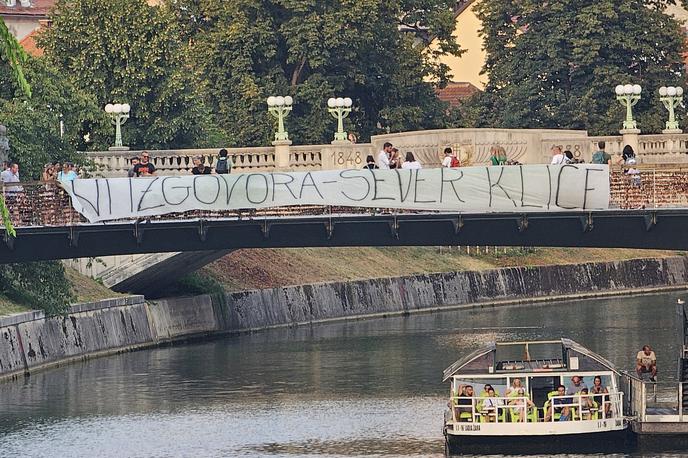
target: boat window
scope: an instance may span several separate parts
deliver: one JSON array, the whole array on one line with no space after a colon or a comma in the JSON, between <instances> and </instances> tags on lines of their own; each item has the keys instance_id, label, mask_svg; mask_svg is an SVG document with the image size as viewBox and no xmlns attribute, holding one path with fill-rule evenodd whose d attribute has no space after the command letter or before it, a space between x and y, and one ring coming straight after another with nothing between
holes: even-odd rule
<instances>
[{"instance_id":1,"label":"boat window","mask_svg":"<svg viewBox=\"0 0 688 458\"><path fill-rule=\"evenodd\" d=\"M529 383L532 400L536 406L543 406L548 399L548 394L552 391L556 390L556 388L560 383L560 376L553 376L545 377L537 376L535 377L529 377L528 383Z\"/></svg>"},{"instance_id":2,"label":"boat window","mask_svg":"<svg viewBox=\"0 0 688 458\"><path fill-rule=\"evenodd\" d=\"M464 386L469 385L473 387L476 396L480 396L483 394L485 385L490 384L495 390L495 392L498 397L504 397L507 386L507 378L486 378L482 379L478 378L473 378L471 379L455 379L454 391L457 392L460 386Z\"/></svg>"},{"instance_id":3,"label":"boat window","mask_svg":"<svg viewBox=\"0 0 688 458\"><path fill-rule=\"evenodd\" d=\"M496 351L497 370L510 371L536 370L539 369L560 369L565 367L563 349L561 343L557 342L536 342L532 343L497 344Z\"/></svg>"},{"instance_id":4,"label":"boat window","mask_svg":"<svg viewBox=\"0 0 688 458\"><path fill-rule=\"evenodd\" d=\"M515 379L519 379L521 383L521 386L523 386L527 393L529 390L528 377L518 376L510 376L512 377L507 377L507 386L509 387L513 386L514 382Z\"/></svg>"},{"instance_id":5,"label":"boat window","mask_svg":"<svg viewBox=\"0 0 688 458\"><path fill-rule=\"evenodd\" d=\"M567 387L567 392L578 392L579 390L574 387L573 378L575 376L562 376L562 384ZM601 385L609 390L612 388L612 379L611 375L607 374L598 374L601 379ZM594 386L595 375L585 375L583 376L579 376L582 380L584 385L590 389Z\"/></svg>"}]
</instances>

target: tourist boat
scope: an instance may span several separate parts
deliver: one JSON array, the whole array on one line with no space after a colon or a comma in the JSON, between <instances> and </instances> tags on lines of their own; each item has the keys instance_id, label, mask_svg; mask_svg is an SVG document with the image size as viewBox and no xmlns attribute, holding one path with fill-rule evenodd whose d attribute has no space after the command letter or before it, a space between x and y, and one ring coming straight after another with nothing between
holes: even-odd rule
<instances>
[{"instance_id":1,"label":"tourist boat","mask_svg":"<svg viewBox=\"0 0 688 458\"><path fill-rule=\"evenodd\" d=\"M571 453L597 451L622 451L629 439L627 423L623 415L623 394L619 388L619 372L609 361L568 338L554 341L492 343L457 361L444 371L444 381L450 381L450 397L444 423L447 454L487 452ZM596 377L600 377L598 382L605 394L585 394L584 385L591 391ZM487 384L494 388L494 394L485 392ZM562 384L565 390L556 390Z\"/></svg>"}]
</instances>

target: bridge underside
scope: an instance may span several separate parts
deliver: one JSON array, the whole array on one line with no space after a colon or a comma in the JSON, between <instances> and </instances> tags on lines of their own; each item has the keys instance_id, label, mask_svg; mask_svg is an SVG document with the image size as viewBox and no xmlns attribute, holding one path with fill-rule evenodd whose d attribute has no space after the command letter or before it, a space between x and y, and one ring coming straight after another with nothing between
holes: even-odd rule
<instances>
[{"instance_id":1,"label":"bridge underside","mask_svg":"<svg viewBox=\"0 0 688 458\"><path fill-rule=\"evenodd\" d=\"M17 229L17 238L6 239L0 246L0 263L101 256L119 254L223 250L249 248L376 246L423 246L474 245L560 247L609 247L688 250L688 209L658 209L654 210L608 210L604 211L513 214L455 214L421 213L283 217L270 218L157 221L146 221L100 224L84 224L60 227L21 227Z\"/></svg>"}]
</instances>

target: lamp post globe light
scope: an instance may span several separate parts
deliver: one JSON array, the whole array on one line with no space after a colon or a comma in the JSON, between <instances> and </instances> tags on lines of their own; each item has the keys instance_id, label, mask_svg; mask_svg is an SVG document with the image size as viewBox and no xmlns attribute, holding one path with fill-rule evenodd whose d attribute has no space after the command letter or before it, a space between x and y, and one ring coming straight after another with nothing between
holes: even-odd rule
<instances>
[{"instance_id":1,"label":"lamp post globe light","mask_svg":"<svg viewBox=\"0 0 688 458\"><path fill-rule=\"evenodd\" d=\"M626 119L623 123L623 129L633 130L637 129L637 123L633 118L632 107L636 105L641 98L642 87L637 84L634 85L630 84L620 85L622 84L616 86L615 91L617 98L622 105L626 107Z\"/></svg>"},{"instance_id":2,"label":"lamp post globe light","mask_svg":"<svg viewBox=\"0 0 688 458\"><path fill-rule=\"evenodd\" d=\"M336 98L331 98L327 100L328 112L337 120L338 124L337 130L334 135L334 143L343 141L348 143L347 134L344 130L343 125L343 119L347 117L352 110L352 106L353 102L351 98L343 98L340 97Z\"/></svg>"},{"instance_id":3,"label":"lamp post globe light","mask_svg":"<svg viewBox=\"0 0 688 458\"><path fill-rule=\"evenodd\" d=\"M666 123L666 128L665 133L681 133L678 122L675 118L675 108L682 103L683 99L682 97L684 91L682 87L664 86L659 89L660 100L668 111L669 113L669 119Z\"/></svg>"},{"instance_id":4,"label":"lamp post globe light","mask_svg":"<svg viewBox=\"0 0 688 458\"><path fill-rule=\"evenodd\" d=\"M267 98L268 112L277 119L278 126L275 135L275 142L285 141L289 141L288 134L284 127L284 119L287 114L292 111L293 99L291 96L271 96Z\"/></svg>"},{"instance_id":5,"label":"lamp post globe light","mask_svg":"<svg viewBox=\"0 0 688 458\"><path fill-rule=\"evenodd\" d=\"M112 122L116 129L115 144L114 146L109 148L109 150L120 150L125 151L130 148L123 146L122 138L121 127L129 117L131 108L129 104L126 103L122 104L118 103L114 104L110 103L105 106L105 111L111 118Z\"/></svg>"}]
</instances>

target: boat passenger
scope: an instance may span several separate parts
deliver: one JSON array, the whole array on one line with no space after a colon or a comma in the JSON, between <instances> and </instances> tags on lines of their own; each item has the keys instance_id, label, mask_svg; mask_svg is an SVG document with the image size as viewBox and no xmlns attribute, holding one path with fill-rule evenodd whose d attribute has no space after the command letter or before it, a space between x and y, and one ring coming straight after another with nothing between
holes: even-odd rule
<instances>
[{"instance_id":1,"label":"boat passenger","mask_svg":"<svg viewBox=\"0 0 688 458\"><path fill-rule=\"evenodd\" d=\"M603 396L604 394L608 394L607 388L602 385L602 380L600 376L594 376L593 386L590 392L594 395L592 400L599 406L604 406L603 410L604 412L604 418L608 418L610 412L611 404L608 396Z\"/></svg>"},{"instance_id":2,"label":"boat passenger","mask_svg":"<svg viewBox=\"0 0 688 458\"><path fill-rule=\"evenodd\" d=\"M473 421L473 403L474 391L472 385L461 386L456 402L456 418L460 421Z\"/></svg>"},{"instance_id":3,"label":"boat passenger","mask_svg":"<svg viewBox=\"0 0 688 458\"><path fill-rule=\"evenodd\" d=\"M580 416L582 420L590 420L592 417L592 413L597 410L598 405L589 394L588 388L584 388L579 392L580 403L581 409Z\"/></svg>"},{"instance_id":4,"label":"boat passenger","mask_svg":"<svg viewBox=\"0 0 688 458\"><path fill-rule=\"evenodd\" d=\"M530 408L534 408L535 406L526 393L525 388L521 387L511 392L513 393L510 396L514 398L509 401L509 404L517 408L511 409L511 416L513 422L513 418L517 418L517 421L521 422L525 422L527 417L527 412Z\"/></svg>"},{"instance_id":5,"label":"boat passenger","mask_svg":"<svg viewBox=\"0 0 688 458\"><path fill-rule=\"evenodd\" d=\"M502 400L498 398L496 393L494 389L490 386L487 392L487 396L482 399L480 409L483 417L483 421L491 422L495 422L500 413L501 413L499 407L503 405Z\"/></svg>"},{"instance_id":6,"label":"boat passenger","mask_svg":"<svg viewBox=\"0 0 688 458\"><path fill-rule=\"evenodd\" d=\"M480 393L479 397L487 397L490 389L493 389L492 385L488 384L485 384L484 387L483 391Z\"/></svg>"},{"instance_id":7,"label":"boat passenger","mask_svg":"<svg viewBox=\"0 0 688 458\"><path fill-rule=\"evenodd\" d=\"M523 386L520 378L514 378L512 381L511 385L506 389L505 394L506 397L514 396L519 390L523 388Z\"/></svg>"},{"instance_id":8,"label":"boat passenger","mask_svg":"<svg viewBox=\"0 0 688 458\"><path fill-rule=\"evenodd\" d=\"M559 414L559 421L566 421L570 420L570 410L571 398L566 397L566 388L562 385L558 385L555 396L558 396L550 401L552 401L545 415L545 422L550 421L553 415Z\"/></svg>"},{"instance_id":9,"label":"boat passenger","mask_svg":"<svg viewBox=\"0 0 688 458\"><path fill-rule=\"evenodd\" d=\"M588 388L581 376L573 376L571 379L572 384L567 388L566 393L568 395L574 395L579 394L582 389L587 389Z\"/></svg>"}]
</instances>

